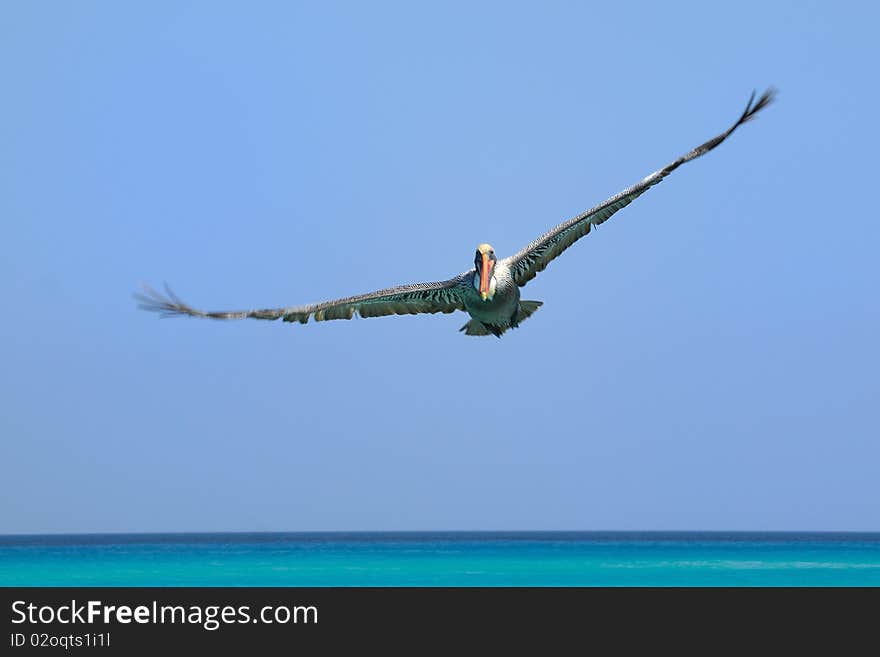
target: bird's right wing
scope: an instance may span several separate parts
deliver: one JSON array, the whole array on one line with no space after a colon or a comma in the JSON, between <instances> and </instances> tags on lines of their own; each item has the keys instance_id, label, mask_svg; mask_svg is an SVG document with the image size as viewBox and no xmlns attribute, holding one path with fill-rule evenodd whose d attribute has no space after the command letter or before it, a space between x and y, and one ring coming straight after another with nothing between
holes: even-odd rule
<instances>
[{"instance_id":1,"label":"bird's right wing","mask_svg":"<svg viewBox=\"0 0 880 657\"><path fill-rule=\"evenodd\" d=\"M180 316L184 315L215 319L242 319L249 318L306 323L312 317L317 321L341 319L350 319L357 314L363 317L375 317L396 314L400 315L424 313L450 313L456 310L464 310L464 289L474 274L472 270L447 281L414 284L395 287L346 298L308 305L273 309L211 312L198 310L184 303L166 286L167 297L146 286L143 293L134 295L142 309L158 313L162 317Z\"/></svg>"},{"instance_id":2,"label":"bird's right wing","mask_svg":"<svg viewBox=\"0 0 880 657\"><path fill-rule=\"evenodd\" d=\"M756 102L754 92L745 109L737 121L724 132L704 143L630 187L588 211L556 226L520 251L506 260L518 285L523 286L546 268L548 264L576 241L590 232L591 228L604 222L619 210L626 206L683 164L701 156L718 146L738 127L751 119L762 109L772 101L775 95L775 90L767 89Z\"/></svg>"}]
</instances>

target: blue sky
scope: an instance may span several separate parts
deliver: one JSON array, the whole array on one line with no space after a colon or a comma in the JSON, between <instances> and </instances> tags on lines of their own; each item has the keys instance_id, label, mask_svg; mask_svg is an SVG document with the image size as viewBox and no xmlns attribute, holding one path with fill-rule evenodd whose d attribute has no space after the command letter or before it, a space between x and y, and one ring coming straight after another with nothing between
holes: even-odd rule
<instances>
[{"instance_id":1,"label":"blue sky","mask_svg":"<svg viewBox=\"0 0 880 657\"><path fill-rule=\"evenodd\" d=\"M880 367L876 206L878 10L867 3L742 2L721 12L704 3L19 3L0 7L0 226L0 287L4 309L0 337L0 532L486 529L627 529L880 530ZM137 310L130 295L141 282L168 283L189 303L215 310L294 305L456 274L470 267L475 245L486 240L506 256L554 225L616 193L729 125L753 91L773 84L780 99L716 151L681 169L572 248L525 288L523 297L546 302L538 314L501 340L468 338L457 332L466 315L398 317L293 326L266 322L163 321Z\"/></svg>"}]
</instances>

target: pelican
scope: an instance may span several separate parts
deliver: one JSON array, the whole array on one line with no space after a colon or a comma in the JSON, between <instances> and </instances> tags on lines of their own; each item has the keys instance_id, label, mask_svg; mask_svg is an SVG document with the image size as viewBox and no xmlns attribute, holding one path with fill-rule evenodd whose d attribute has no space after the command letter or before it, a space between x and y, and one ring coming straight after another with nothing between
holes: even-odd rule
<instances>
[{"instance_id":1,"label":"pelican","mask_svg":"<svg viewBox=\"0 0 880 657\"><path fill-rule=\"evenodd\" d=\"M553 260L574 243L684 164L701 156L719 146L741 125L750 120L774 99L775 91L771 87L756 100L754 91L740 117L725 131L595 207L552 228L514 255L499 259L490 243L480 244L476 249L473 268L445 281L410 284L319 303L281 308L223 312L208 312L196 309L184 303L166 286L167 297L146 286L143 294L134 294L141 308L167 316L189 316L223 320L248 318L305 323L311 318L317 321L351 319L356 315L366 318L396 314L449 313L459 310L470 314L470 320L459 329L469 336L495 335L500 338L507 330L515 328L537 311L543 302L520 299L520 290Z\"/></svg>"}]
</instances>

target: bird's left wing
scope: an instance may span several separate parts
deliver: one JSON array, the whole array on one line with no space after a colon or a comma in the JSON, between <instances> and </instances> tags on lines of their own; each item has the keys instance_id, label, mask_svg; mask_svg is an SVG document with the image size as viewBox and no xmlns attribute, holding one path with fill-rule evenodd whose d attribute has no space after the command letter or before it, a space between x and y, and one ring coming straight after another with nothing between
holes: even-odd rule
<instances>
[{"instance_id":1,"label":"bird's left wing","mask_svg":"<svg viewBox=\"0 0 880 657\"><path fill-rule=\"evenodd\" d=\"M737 121L723 133L706 142L630 187L588 211L569 220L555 227L514 255L505 260L512 272L514 280L519 286L523 286L540 272L544 270L548 264L576 241L590 232L591 228L604 222L619 210L626 206L649 189L660 182L673 171L683 164L697 158L718 146L738 127L752 118L773 100L776 91L771 88L764 92L756 103L754 92L744 111Z\"/></svg>"},{"instance_id":2,"label":"bird's left wing","mask_svg":"<svg viewBox=\"0 0 880 657\"><path fill-rule=\"evenodd\" d=\"M167 297L146 286L143 293L135 294L140 308L157 313L164 317L187 315L215 319L243 319L248 318L306 323L312 317L317 321L341 319L352 319L356 314L362 317L375 317L395 314L450 313L456 310L464 310L463 290L472 274L472 270L447 281L412 284L389 288L365 294L315 304L283 308L222 312L209 312L196 309L183 302L166 286Z\"/></svg>"}]
</instances>

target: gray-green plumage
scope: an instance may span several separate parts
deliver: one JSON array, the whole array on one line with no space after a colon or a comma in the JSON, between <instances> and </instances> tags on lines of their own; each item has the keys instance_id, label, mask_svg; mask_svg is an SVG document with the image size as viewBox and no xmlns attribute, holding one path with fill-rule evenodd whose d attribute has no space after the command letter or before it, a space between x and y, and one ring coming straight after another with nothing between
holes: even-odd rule
<instances>
[{"instance_id":1,"label":"gray-green plumage","mask_svg":"<svg viewBox=\"0 0 880 657\"><path fill-rule=\"evenodd\" d=\"M450 313L460 309L472 317L461 329L467 335L501 335L510 328L514 328L536 311L542 301L521 301L519 289L532 279L569 246L662 180L681 165L703 155L721 144L736 128L750 120L773 100L776 91L769 89L755 102L753 93L743 113L730 128L632 186L586 212L558 225L512 256L497 260L491 247L485 243L478 248L475 267L449 280L400 286L321 303L283 308L225 312L208 312L195 309L184 303L166 287L167 297L146 286L143 294L135 294L141 308L167 316L185 315L215 319L239 319L250 318L305 323L311 318L320 321L352 318L356 314L362 317L427 313ZM481 291L482 267L488 267L487 287Z\"/></svg>"}]
</instances>

